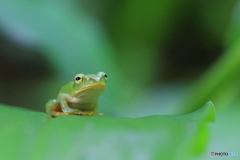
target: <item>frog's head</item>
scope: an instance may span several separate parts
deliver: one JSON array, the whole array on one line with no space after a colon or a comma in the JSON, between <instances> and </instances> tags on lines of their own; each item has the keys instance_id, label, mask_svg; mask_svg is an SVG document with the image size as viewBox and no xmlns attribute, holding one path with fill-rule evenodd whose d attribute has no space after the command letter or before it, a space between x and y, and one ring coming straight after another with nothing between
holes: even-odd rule
<instances>
[{"instance_id":1,"label":"frog's head","mask_svg":"<svg viewBox=\"0 0 240 160\"><path fill-rule=\"evenodd\" d=\"M90 74L86 75L82 74L77 74L74 78L73 90L76 96L86 96L90 98L96 98L104 92L106 88L107 75L103 72L100 72L96 74Z\"/></svg>"}]
</instances>

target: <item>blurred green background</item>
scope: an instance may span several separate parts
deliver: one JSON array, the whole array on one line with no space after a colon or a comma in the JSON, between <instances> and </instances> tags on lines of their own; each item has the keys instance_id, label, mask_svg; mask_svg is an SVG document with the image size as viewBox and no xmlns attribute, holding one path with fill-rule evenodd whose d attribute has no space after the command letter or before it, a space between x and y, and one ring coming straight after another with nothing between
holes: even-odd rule
<instances>
[{"instance_id":1,"label":"blurred green background","mask_svg":"<svg viewBox=\"0 0 240 160\"><path fill-rule=\"evenodd\" d=\"M198 1L184 0L180 1L174 0L170 1L164 0L134 0L112 1L108 0L92 1L60 0L40 1L0 0L0 102L5 104L32 109L44 112L45 103L50 99L55 98L60 87L66 83L71 82L76 73L93 74L103 70L109 76L107 92L101 96L99 111L108 116L119 117L142 117L152 115L172 115L193 112L210 100L215 104L219 121L212 128L212 137L205 156L216 147L219 147L218 143L221 137L235 137L233 144L239 143L240 139L236 136L240 131L233 123L239 125L238 115L233 115L239 112L240 48L240 2L236 0L206 0ZM224 121L229 128L229 132L223 134L217 139L215 135L222 130L220 121ZM236 145L228 144L219 149L224 152L237 151Z\"/></svg>"}]
</instances>

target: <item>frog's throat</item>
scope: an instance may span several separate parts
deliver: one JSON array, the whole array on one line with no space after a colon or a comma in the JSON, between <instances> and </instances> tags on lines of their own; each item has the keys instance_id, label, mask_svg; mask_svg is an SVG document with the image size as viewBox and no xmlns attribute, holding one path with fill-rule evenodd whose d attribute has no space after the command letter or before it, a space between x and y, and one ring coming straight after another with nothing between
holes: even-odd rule
<instances>
[{"instance_id":1,"label":"frog's throat","mask_svg":"<svg viewBox=\"0 0 240 160\"><path fill-rule=\"evenodd\" d=\"M83 87L79 90L75 92L78 93L91 89L101 89L105 90L106 86L106 84L104 83L94 83L96 84L91 84Z\"/></svg>"}]
</instances>

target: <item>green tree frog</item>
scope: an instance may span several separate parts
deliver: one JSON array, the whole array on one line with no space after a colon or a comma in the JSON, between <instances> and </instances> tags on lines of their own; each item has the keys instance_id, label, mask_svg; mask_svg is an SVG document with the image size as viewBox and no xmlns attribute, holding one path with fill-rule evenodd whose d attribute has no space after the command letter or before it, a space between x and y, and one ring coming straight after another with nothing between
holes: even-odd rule
<instances>
[{"instance_id":1,"label":"green tree frog","mask_svg":"<svg viewBox=\"0 0 240 160\"><path fill-rule=\"evenodd\" d=\"M46 112L52 116L54 117L62 115L102 115L102 114L95 111L98 105L98 99L101 94L105 91L106 87L107 76L104 72L100 72L96 74L90 74L86 75L82 74L78 74L74 77L74 81L71 82L67 84L62 87L61 88L56 99L49 100L46 105Z\"/></svg>"}]
</instances>

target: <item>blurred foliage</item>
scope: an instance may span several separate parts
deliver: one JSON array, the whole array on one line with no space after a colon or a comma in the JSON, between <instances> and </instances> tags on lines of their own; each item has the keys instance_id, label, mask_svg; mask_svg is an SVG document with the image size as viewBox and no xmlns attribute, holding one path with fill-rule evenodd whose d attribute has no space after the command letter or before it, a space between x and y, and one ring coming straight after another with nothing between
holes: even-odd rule
<instances>
[{"instance_id":1,"label":"blurred foliage","mask_svg":"<svg viewBox=\"0 0 240 160\"><path fill-rule=\"evenodd\" d=\"M217 151L218 142L225 137L231 137L233 132L220 133L222 120L227 119L224 124L229 126L235 133L239 133L239 128L234 128L232 117L236 117L235 112L239 111L239 102L240 54L239 39L240 35L239 6L240 2L236 0L209 0L197 1L185 0L181 1L153 0L148 1L138 0L112 1L108 0L94 1L55 0L49 1L38 1L0 0L0 102L11 105L40 111L44 111L45 104L48 100L56 97L58 90L62 85L71 81L74 75L78 73L88 74L103 71L107 73L109 78L107 92L101 96L99 111L108 116L117 117L143 117L153 115L173 115L193 112L203 105L208 101L212 101L215 105L218 115L211 131L210 143L202 155L207 160L210 151ZM36 127L45 122L43 114L36 115L34 111L31 121L38 121ZM240 151L233 141L233 147L222 147L221 151ZM27 145L26 137L22 137L22 140L18 140L16 146ZM152 136L155 132L145 128L141 128ZM28 122L27 118L19 124L15 124L20 126ZM26 133L34 134L32 130L26 129ZM4 114L11 114L8 108ZM175 143L170 143L170 148L174 147ZM174 131L173 135L177 136L178 132ZM13 122L9 127L15 127ZM238 140L239 140L236 135L232 135ZM71 134L77 134L73 130ZM213 147L209 151L209 146Z\"/></svg>"}]
</instances>

